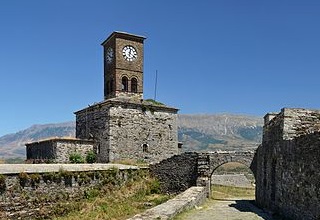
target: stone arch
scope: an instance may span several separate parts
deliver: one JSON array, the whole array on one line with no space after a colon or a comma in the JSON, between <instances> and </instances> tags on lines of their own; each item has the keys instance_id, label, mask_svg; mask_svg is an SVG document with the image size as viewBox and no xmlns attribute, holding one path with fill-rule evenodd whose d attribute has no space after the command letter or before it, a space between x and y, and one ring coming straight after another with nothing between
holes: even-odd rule
<instances>
[{"instance_id":1,"label":"stone arch","mask_svg":"<svg viewBox=\"0 0 320 220\"><path fill-rule=\"evenodd\" d=\"M149 151L149 145L145 143L143 144L142 145L142 150L144 153L148 153Z\"/></svg>"},{"instance_id":2,"label":"stone arch","mask_svg":"<svg viewBox=\"0 0 320 220\"><path fill-rule=\"evenodd\" d=\"M210 196L210 179L213 172L215 170L222 165L229 162L236 162L244 164L252 170L256 180L256 157L254 152L249 151L245 152L214 152L210 153L188 152L183 153L164 160L155 165L151 165L150 170L153 175L157 177L162 185L162 192L178 193L183 191L192 186L203 186L207 188L206 192L208 197Z\"/></svg>"},{"instance_id":3,"label":"stone arch","mask_svg":"<svg viewBox=\"0 0 320 220\"><path fill-rule=\"evenodd\" d=\"M121 90L125 92L128 92L128 77L124 76L123 75L121 82Z\"/></svg>"},{"instance_id":4,"label":"stone arch","mask_svg":"<svg viewBox=\"0 0 320 220\"><path fill-rule=\"evenodd\" d=\"M255 174L254 166L252 166L253 158L254 158L254 154L255 153L247 151L249 152L225 152L219 153L221 152L210 153L209 157L210 159L210 167L209 176L211 176L216 169L224 164L231 162L236 162L242 164L246 166Z\"/></svg>"},{"instance_id":5,"label":"stone arch","mask_svg":"<svg viewBox=\"0 0 320 220\"><path fill-rule=\"evenodd\" d=\"M131 92L133 93L137 93L138 91L138 82L137 78L133 77L131 80Z\"/></svg>"},{"instance_id":6,"label":"stone arch","mask_svg":"<svg viewBox=\"0 0 320 220\"><path fill-rule=\"evenodd\" d=\"M241 163L249 167L252 171L254 175L254 176L256 180L256 174L255 169L256 165L255 158L255 153L250 151L244 152L224 151L226 152L199 153L198 158L197 166L198 170L198 173L196 183L197 181L197 186L206 186L207 188L208 196L209 198L210 186L211 182L210 179L214 171L215 170L220 166L226 163L231 162L236 162Z\"/></svg>"}]
</instances>

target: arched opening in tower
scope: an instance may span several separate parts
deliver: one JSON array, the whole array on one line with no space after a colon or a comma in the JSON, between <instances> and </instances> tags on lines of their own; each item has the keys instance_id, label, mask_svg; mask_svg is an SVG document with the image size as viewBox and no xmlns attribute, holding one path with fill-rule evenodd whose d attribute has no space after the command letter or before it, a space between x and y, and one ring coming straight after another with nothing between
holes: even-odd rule
<instances>
[{"instance_id":1,"label":"arched opening in tower","mask_svg":"<svg viewBox=\"0 0 320 220\"><path fill-rule=\"evenodd\" d=\"M131 92L133 93L137 93L137 83L138 85L137 80L136 78L132 78L131 81Z\"/></svg>"},{"instance_id":2,"label":"arched opening in tower","mask_svg":"<svg viewBox=\"0 0 320 220\"><path fill-rule=\"evenodd\" d=\"M122 89L121 87L122 91L127 92L128 90L128 78L125 76L123 76L122 79Z\"/></svg>"}]
</instances>

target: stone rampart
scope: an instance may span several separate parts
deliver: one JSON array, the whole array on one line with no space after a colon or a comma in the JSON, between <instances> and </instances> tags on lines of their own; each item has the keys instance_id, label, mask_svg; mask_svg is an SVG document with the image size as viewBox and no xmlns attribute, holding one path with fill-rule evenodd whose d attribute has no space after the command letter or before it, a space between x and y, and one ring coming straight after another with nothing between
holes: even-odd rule
<instances>
[{"instance_id":1,"label":"stone rampart","mask_svg":"<svg viewBox=\"0 0 320 220\"><path fill-rule=\"evenodd\" d=\"M171 219L178 214L186 210L195 207L193 206L198 206L203 203L207 196L206 188L204 187L191 187L182 193L178 195L174 198L169 200L166 202L148 210L141 214L138 214L127 220L154 220L159 219L164 220Z\"/></svg>"},{"instance_id":2,"label":"stone rampart","mask_svg":"<svg viewBox=\"0 0 320 220\"><path fill-rule=\"evenodd\" d=\"M207 187L208 197L209 195L210 187L210 183L211 177L214 171L220 166L226 163L231 162L238 162L248 166L250 168L252 168L251 164L253 160L254 154L253 152L232 152L227 151L223 152L214 152L204 153L188 152L180 155L176 155L161 162L150 166L150 171L153 175L159 179L163 192L170 193L179 193L183 191L192 186L203 186Z\"/></svg>"},{"instance_id":3,"label":"stone rampart","mask_svg":"<svg viewBox=\"0 0 320 220\"><path fill-rule=\"evenodd\" d=\"M292 219L304 219L308 220L315 219L320 219L320 174L318 171L320 164L320 111L303 109L282 109L282 111L272 119L265 124L262 144L257 150L256 158L257 163L256 186L256 201L260 206L281 214L284 217Z\"/></svg>"},{"instance_id":4,"label":"stone rampart","mask_svg":"<svg viewBox=\"0 0 320 220\"><path fill-rule=\"evenodd\" d=\"M27 164L15 165L1 164L0 169L0 219L42 219L49 218L54 214L60 214L58 208L59 204L78 200L89 196L93 189L97 189L103 184L121 184L137 174L138 168L133 166L102 164L83 164L79 165L63 164Z\"/></svg>"},{"instance_id":5,"label":"stone rampart","mask_svg":"<svg viewBox=\"0 0 320 220\"><path fill-rule=\"evenodd\" d=\"M150 166L150 172L160 181L161 185L162 191L166 193L178 193L182 192L192 186L196 186L196 182L198 174L197 175L197 170L198 153L185 153L180 155L176 155L166 160L164 160L159 163Z\"/></svg>"}]
</instances>

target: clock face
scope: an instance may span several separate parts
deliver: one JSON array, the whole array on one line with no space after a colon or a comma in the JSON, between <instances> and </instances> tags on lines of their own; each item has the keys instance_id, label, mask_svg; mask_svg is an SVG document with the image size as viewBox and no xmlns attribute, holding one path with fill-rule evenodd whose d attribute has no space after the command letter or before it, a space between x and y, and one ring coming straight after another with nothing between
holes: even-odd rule
<instances>
[{"instance_id":1,"label":"clock face","mask_svg":"<svg viewBox=\"0 0 320 220\"><path fill-rule=\"evenodd\" d=\"M123 50L122 49L124 59L128 61L134 61L137 57L137 53L136 49L132 46L130 45L128 45L124 47Z\"/></svg>"},{"instance_id":2,"label":"clock face","mask_svg":"<svg viewBox=\"0 0 320 220\"><path fill-rule=\"evenodd\" d=\"M110 46L107 50L106 55L106 61L107 63L111 63L113 60L114 55L113 50Z\"/></svg>"}]
</instances>

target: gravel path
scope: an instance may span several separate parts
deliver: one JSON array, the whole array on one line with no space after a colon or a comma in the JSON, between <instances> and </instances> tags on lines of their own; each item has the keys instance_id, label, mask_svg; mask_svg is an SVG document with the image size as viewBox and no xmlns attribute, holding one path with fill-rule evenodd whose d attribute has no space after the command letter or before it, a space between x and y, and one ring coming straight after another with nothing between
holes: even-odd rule
<instances>
[{"instance_id":1,"label":"gravel path","mask_svg":"<svg viewBox=\"0 0 320 220\"><path fill-rule=\"evenodd\" d=\"M177 220L234 220L274 220L260 209L255 206L251 203L252 201L241 198L231 198L233 199L217 200L209 199L202 207L198 207L195 209L185 213L178 217Z\"/></svg>"}]
</instances>

